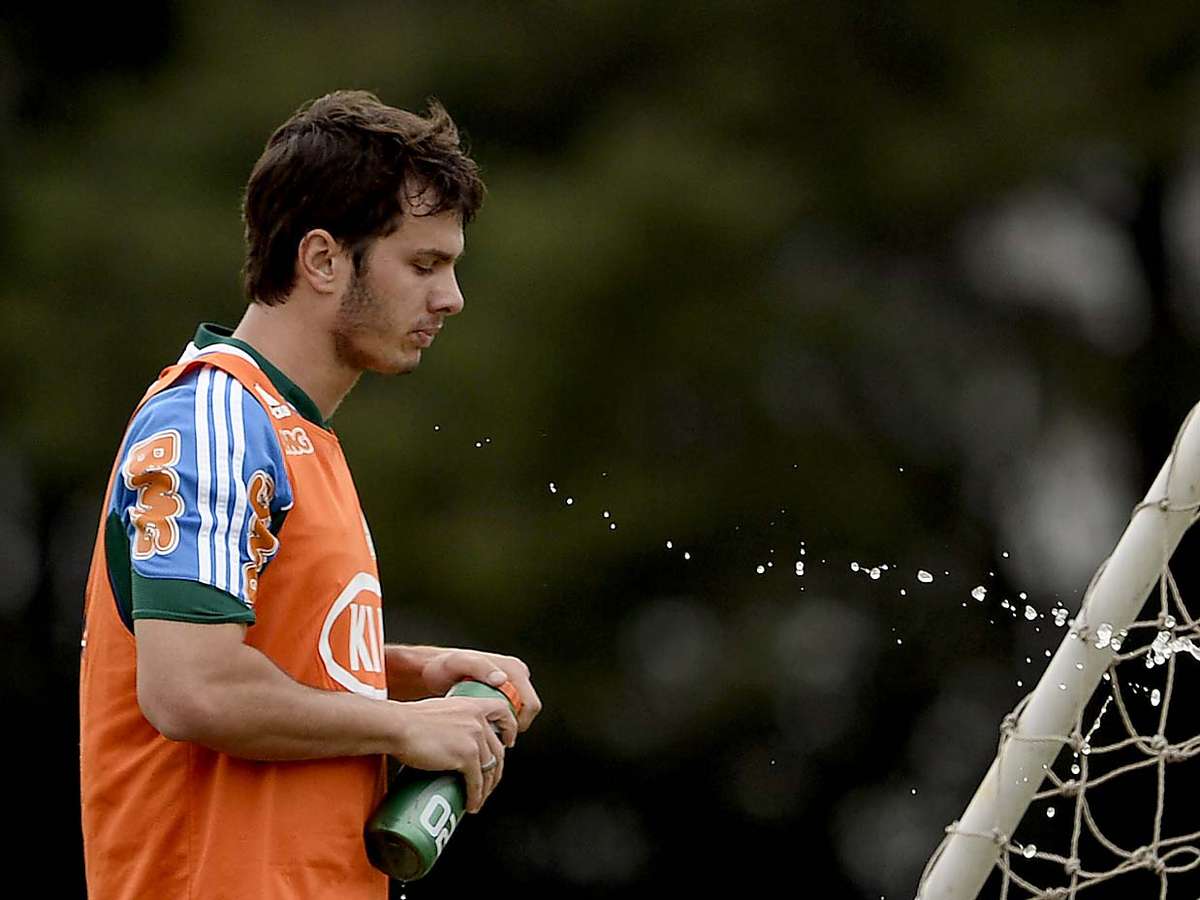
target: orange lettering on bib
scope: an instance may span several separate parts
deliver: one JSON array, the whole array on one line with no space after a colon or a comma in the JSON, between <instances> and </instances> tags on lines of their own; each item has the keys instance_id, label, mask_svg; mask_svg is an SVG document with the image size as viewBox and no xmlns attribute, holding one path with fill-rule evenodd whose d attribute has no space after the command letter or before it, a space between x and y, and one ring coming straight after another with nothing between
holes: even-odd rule
<instances>
[{"instance_id":1,"label":"orange lettering on bib","mask_svg":"<svg viewBox=\"0 0 1200 900\"><path fill-rule=\"evenodd\" d=\"M258 574L269 558L275 555L279 547L279 541L269 529L270 519L270 503L275 493L275 485L268 473L258 470L251 477L248 487L248 498L252 513L248 545L251 561L243 566L243 578L249 603L253 606L258 586Z\"/></svg>"},{"instance_id":2,"label":"orange lettering on bib","mask_svg":"<svg viewBox=\"0 0 1200 900\"><path fill-rule=\"evenodd\" d=\"M184 503L178 492L179 480L175 467L180 460L180 436L178 431L171 429L153 435L137 443L130 449L123 471L124 482L129 489L137 491L137 502L130 512L130 518L137 532L131 553L135 559L144 560L158 554L165 555L174 551L179 544L180 534L177 519L184 511Z\"/></svg>"}]
</instances>

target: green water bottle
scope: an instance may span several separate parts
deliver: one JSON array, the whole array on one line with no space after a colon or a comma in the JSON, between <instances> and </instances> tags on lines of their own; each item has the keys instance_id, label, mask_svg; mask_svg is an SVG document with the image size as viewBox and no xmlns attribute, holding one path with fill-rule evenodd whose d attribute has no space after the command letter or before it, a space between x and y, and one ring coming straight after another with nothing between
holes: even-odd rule
<instances>
[{"instance_id":1,"label":"green water bottle","mask_svg":"<svg viewBox=\"0 0 1200 900\"><path fill-rule=\"evenodd\" d=\"M428 874L461 820L465 806L466 788L462 775L457 772L429 772L402 766L385 797L368 820L365 830L365 840L368 857L373 866L399 881L414 881ZM515 716L523 704L514 686L507 681L497 689L471 679L454 685L446 695L508 700Z\"/></svg>"}]
</instances>

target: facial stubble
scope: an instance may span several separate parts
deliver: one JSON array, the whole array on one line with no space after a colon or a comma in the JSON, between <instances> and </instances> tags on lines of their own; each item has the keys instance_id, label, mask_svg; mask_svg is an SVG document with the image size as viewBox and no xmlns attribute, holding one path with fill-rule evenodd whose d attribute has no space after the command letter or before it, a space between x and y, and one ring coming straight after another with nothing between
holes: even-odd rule
<instances>
[{"instance_id":1,"label":"facial stubble","mask_svg":"<svg viewBox=\"0 0 1200 900\"><path fill-rule=\"evenodd\" d=\"M363 271L355 271L339 306L332 334L336 357L345 367L360 371L372 371L388 374L401 374L411 371L416 367L419 357L411 362L372 353L370 348L380 334L389 334L392 329L389 315L381 298L373 292L366 282Z\"/></svg>"}]
</instances>

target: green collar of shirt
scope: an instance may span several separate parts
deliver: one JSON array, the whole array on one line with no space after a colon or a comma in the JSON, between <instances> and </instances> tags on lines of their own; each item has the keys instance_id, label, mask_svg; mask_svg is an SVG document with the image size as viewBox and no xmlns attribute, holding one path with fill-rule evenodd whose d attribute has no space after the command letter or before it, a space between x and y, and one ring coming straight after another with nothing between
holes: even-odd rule
<instances>
[{"instance_id":1,"label":"green collar of shirt","mask_svg":"<svg viewBox=\"0 0 1200 900\"><path fill-rule=\"evenodd\" d=\"M213 323L203 323L198 328L193 341L198 349L203 349L218 343L223 343L236 347L249 354L268 377L274 387L283 397L285 401L292 405L301 416L321 428L327 430L329 426L322 417L319 408L304 391L251 345L232 336L232 329Z\"/></svg>"}]
</instances>

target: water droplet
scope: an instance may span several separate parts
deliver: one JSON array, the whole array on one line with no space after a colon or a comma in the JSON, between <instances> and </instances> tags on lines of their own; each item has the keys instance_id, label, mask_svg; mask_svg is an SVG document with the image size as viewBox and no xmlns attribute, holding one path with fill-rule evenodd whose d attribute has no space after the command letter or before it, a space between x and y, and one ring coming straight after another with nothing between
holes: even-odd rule
<instances>
[{"instance_id":1,"label":"water droplet","mask_svg":"<svg viewBox=\"0 0 1200 900\"><path fill-rule=\"evenodd\" d=\"M1087 743L1083 743L1080 748L1080 753L1085 756L1090 755L1091 749L1090 745Z\"/></svg>"},{"instance_id":2,"label":"water droplet","mask_svg":"<svg viewBox=\"0 0 1200 900\"><path fill-rule=\"evenodd\" d=\"M1024 591L1019 593L1019 597L1022 601L1027 600L1027 595Z\"/></svg>"},{"instance_id":3,"label":"water droplet","mask_svg":"<svg viewBox=\"0 0 1200 900\"><path fill-rule=\"evenodd\" d=\"M1053 610L1054 621L1056 626L1061 627L1065 624L1068 614L1068 610L1063 607L1058 607Z\"/></svg>"},{"instance_id":4,"label":"water droplet","mask_svg":"<svg viewBox=\"0 0 1200 900\"><path fill-rule=\"evenodd\" d=\"M1099 650L1109 646L1111 642L1112 632L1112 626L1107 623L1103 623L1097 628L1095 647Z\"/></svg>"},{"instance_id":5,"label":"water droplet","mask_svg":"<svg viewBox=\"0 0 1200 900\"><path fill-rule=\"evenodd\" d=\"M797 561L795 565L795 574L798 576L804 576L804 563L801 561Z\"/></svg>"},{"instance_id":6,"label":"water droplet","mask_svg":"<svg viewBox=\"0 0 1200 900\"><path fill-rule=\"evenodd\" d=\"M1150 697L1152 706L1157 707L1160 705L1161 699L1161 693L1159 689L1154 689L1151 693L1151 697Z\"/></svg>"},{"instance_id":7,"label":"water droplet","mask_svg":"<svg viewBox=\"0 0 1200 900\"><path fill-rule=\"evenodd\" d=\"M683 557L686 560L690 560L691 556L690 552L684 552Z\"/></svg>"},{"instance_id":8,"label":"water droplet","mask_svg":"<svg viewBox=\"0 0 1200 900\"><path fill-rule=\"evenodd\" d=\"M476 441L474 446L477 448L481 448L483 446L482 442L478 441Z\"/></svg>"},{"instance_id":9,"label":"water droplet","mask_svg":"<svg viewBox=\"0 0 1200 900\"><path fill-rule=\"evenodd\" d=\"M610 513L608 510L604 510L602 514L603 518L607 519L610 518Z\"/></svg>"},{"instance_id":10,"label":"water droplet","mask_svg":"<svg viewBox=\"0 0 1200 900\"><path fill-rule=\"evenodd\" d=\"M1007 551L1003 551L1005 552L1002 552L1002 557L1007 559L1008 557L1009 559L1009 554Z\"/></svg>"},{"instance_id":11,"label":"water droplet","mask_svg":"<svg viewBox=\"0 0 1200 900\"><path fill-rule=\"evenodd\" d=\"M981 585L974 588L971 592L971 596L978 601L982 602L986 598L987 588Z\"/></svg>"},{"instance_id":12,"label":"water droplet","mask_svg":"<svg viewBox=\"0 0 1200 900\"><path fill-rule=\"evenodd\" d=\"M549 490L551 494L557 494L557 489L556 484L553 482L549 482Z\"/></svg>"},{"instance_id":13,"label":"water droplet","mask_svg":"<svg viewBox=\"0 0 1200 900\"><path fill-rule=\"evenodd\" d=\"M898 638L896 642L897 644L898 645L902 645L902 639Z\"/></svg>"},{"instance_id":14,"label":"water droplet","mask_svg":"<svg viewBox=\"0 0 1200 900\"><path fill-rule=\"evenodd\" d=\"M440 430L440 425L436 425L435 424L434 429L435 432Z\"/></svg>"},{"instance_id":15,"label":"water droplet","mask_svg":"<svg viewBox=\"0 0 1200 900\"><path fill-rule=\"evenodd\" d=\"M934 580L934 576L929 572L925 570L919 570L917 574L917 579L922 583L930 583Z\"/></svg>"},{"instance_id":16,"label":"water droplet","mask_svg":"<svg viewBox=\"0 0 1200 900\"><path fill-rule=\"evenodd\" d=\"M765 566L761 565L757 565L756 570L757 574L761 575L765 573Z\"/></svg>"},{"instance_id":17,"label":"water droplet","mask_svg":"<svg viewBox=\"0 0 1200 900\"><path fill-rule=\"evenodd\" d=\"M617 526L615 522L609 525L610 530L614 530L618 527Z\"/></svg>"},{"instance_id":18,"label":"water droplet","mask_svg":"<svg viewBox=\"0 0 1200 900\"><path fill-rule=\"evenodd\" d=\"M1002 608L1006 609L1006 610L1010 608L1010 604L1008 600L1004 598L1001 602Z\"/></svg>"},{"instance_id":19,"label":"water droplet","mask_svg":"<svg viewBox=\"0 0 1200 900\"><path fill-rule=\"evenodd\" d=\"M1115 652L1120 651L1122 645L1124 640L1128 635L1128 630L1122 629L1118 634L1113 636L1110 643L1111 649Z\"/></svg>"},{"instance_id":20,"label":"water droplet","mask_svg":"<svg viewBox=\"0 0 1200 900\"><path fill-rule=\"evenodd\" d=\"M772 561L768 561L767 566L768 568L772 568L773 567L773 563Z\"/></svg>"},{"instance_id":21,"label":"water droplet","mask_svg":"<svg viewBox=\"0 0 1200 900\"><path fill-rule=\"evenodd\" d=\"M673 543L671 540L667 540L669 541L666 541L666 549L671 550L669 549L673 549Z\"/></svg>"},{"instance_id":22,"label":"water droplet","mask_svg":"<svg viewBox=\"0 0 1200 900\"><path fill-rule=\"evenodd\" d=\"M878 580L881 576L881 570L877 567L873 567L869 573L869 577L873 580Z\"/></svg>"},{"instance_id":23,"label":"water droplet","mask_svg":"<svg viewBox=\"0 0 1200 900\"><path fill-rule=\"evenodd\" d=\"M1170 615L1166 615L1164 622L1164 627L1168 629L1173 629L1176 625L1176 621L1174 617Z\"/></svg>"},{"instance_id":24,"label":"water droplet","mask_svg":"<svg viewBox=\"0 0 1200 900\"><path fill-rule=\"evenodd\" d=\"M910 790L911 795L915 796L917 794L917 790L915 787Z\"/></svg>"},{"instance_id":25,"label":"water droplet","mask_svg":"<svg viewBox=\"0 0 1200 900\"><path fill-rule=\"evenodd\" d=\"M566 505L573 505L573 498L569 497L565 500Z\"/></svg>"},{"instance_id":26,"label":"water droplet","mask_svg":"<svg viewBox=\"0 0 1200 900\"><path fill-rule=\"evenodd\" d=\"M1068 688L1067 687L1065 683L1058 683L1058 688L1063 691L1064 691Z\"/></svg>"},{"instance_id":27,"label":"water droplet","mask_svg":"<svg viewBox=\"0 0 1200 900\"><path fill-rule=\"evenodd\" d=\"M906 596L906 590L902 588L899 592L900 596Z\"/></svg>"},{"instance_id":28,"label":"water droplet","mask_svg":"<svg viewBox=\"0 0 1200 900\"><path fill-rule=\"evenodd\" d=\"M860 565L856 561L850 562L850 567L851 571L856 572L860 571Z\"/></svg>"},{"instance_id":29,"label":"water droplet","mask_svg":"<svg viewBox=\"0 0 1200 900\"><path fill-rule=\"evenodd\" d=\"M1024 611L1024 616L1026 620L1032 621L1037 618L1037 611L1030 605L1026 605Z\"/></svg>"},{"instance_id":30,"label":"water droplet","mask_svg":"<svg viewBox=\"0 0 1200 900\"><path fill-rule=\"evenodd\" d=\"M1053 818L1055 815L1055 807L1049 807L1046 811L1046 816L1049 818Z\"/></svg>"},{"instance_id":31,"label":"water droplet","mask_svg":"<svg viewBox=\"0 0 1200 900\"><path fill-rule=\"evenodd\" d=\"M1027 844L1022 851L1022 855L1027 859L1033 859L1037 852L1036 845L1032 844Z\"/></svg>"},{"instance_id":32,"label":"water droplet","mask_svg":"<svg viewBox=\"0 0 1200 900\"><path fill-rule=\"evenodd\" d=\"M1021 680L1017 680L1016 682L1016 686L1021 687L1023 687L1023 681Z\"/></svg>"}]
</instances>

